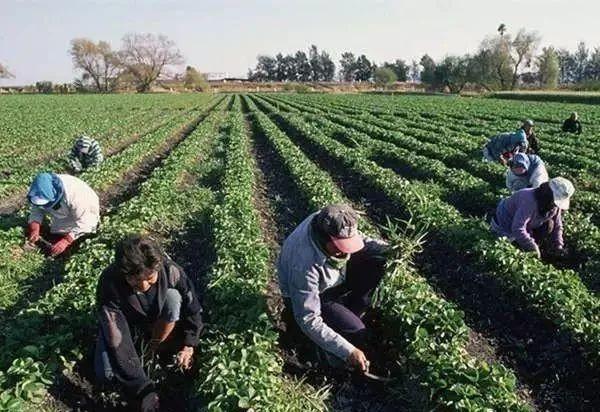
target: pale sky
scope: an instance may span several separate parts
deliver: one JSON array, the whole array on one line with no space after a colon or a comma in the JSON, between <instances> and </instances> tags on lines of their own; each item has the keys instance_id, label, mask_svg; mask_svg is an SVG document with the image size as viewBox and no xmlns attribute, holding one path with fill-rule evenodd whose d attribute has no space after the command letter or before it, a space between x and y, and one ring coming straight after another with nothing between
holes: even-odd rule
<instances>
[{"instance_id":1,"label":"pale sky","mask_svg":"<svg viewBox=\"0 0 600 412\"><path fill-rule=\"evenodd\" d=\"M425 0L403 1L379 0L280 1L270 0L251 1L231 0L148 0L144 1L124 0L0 0L0 59L15 75L16 79L0 80L0 85L27 84L40 80L71 82L76 74L67 51L71 38L80 37L109 41L115 50L119 48L121 36L129 32L163 33L176 42L189 64L204 72L224 72L231 76L245 76L249 67L254 67L257 54L291 53L299 49L307 49L313 43L331 54L337 64L341 53L347 51L362 54L379 63L400 58L410 61L428 52L435 60L447 54L461 54L475 51L483 37L494 33L501 22L514 34L521 27L538 31L542 38L542 45L550 44L574 50L579 41L585 41L590 46L600 46L600 0L495 0Z\"/></svg>"}]
</instances>

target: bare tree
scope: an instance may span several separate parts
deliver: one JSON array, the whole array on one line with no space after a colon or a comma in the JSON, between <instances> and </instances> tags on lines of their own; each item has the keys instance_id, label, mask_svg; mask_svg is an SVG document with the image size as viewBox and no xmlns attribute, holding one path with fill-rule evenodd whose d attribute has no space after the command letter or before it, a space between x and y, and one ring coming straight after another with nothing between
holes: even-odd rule
<instances>
[{"instance_id":1,"label":"bare tree","mask_svg":"<svg viewBox=\"0 0 600 412\"><path fill-rule=\"evenodd\" d=\"M122 40L122 50L119 52L121 63L126 72L130 74L135 81L138 92L145 92L149 90L152 85L164 72L167 66L181 64L184 62L183 56L173 41L169 40L166 36L150 34L131 33L124 36Z\"/></svg>"},{"instance_id":2,"label":"bare tree","mask_svg":"<svg viewBox=\"0 0 600 412\"><path fill-rule=\"evenodd\" d=\"M72 39L69 53L72 57L74 68L84 71L84 78L89 77L94 83L98 91L107 92L111 90L115 80L119 73L119 64L118 55L113 51L107 42L101 41L97 43L85 38Z\"/></svg>"},{"instance_id":3,"label":"bare tree","mask_svg":"<svg viewBox=\"0 0 600 412\"><path fill-rule=\"evenodd\" d=\"M540 36L535 32L528 32L524 29L520 29L511 44L512 48L513 77L512 80L511 89L515 89L518 78L518 72L524 62L526 67L530 66L536 50L540 41Z\"/></svg>"},{"instance_id":4,"label":"bare tree","mask_svg":"<svg viewBox=\"0 0 600 412\"><path fill-rule=\"evenodd\" d=\"M0 78L14 78L14 75L10 72L9 71L7 67L0 63Z\"/></svg>"}]
</instances>

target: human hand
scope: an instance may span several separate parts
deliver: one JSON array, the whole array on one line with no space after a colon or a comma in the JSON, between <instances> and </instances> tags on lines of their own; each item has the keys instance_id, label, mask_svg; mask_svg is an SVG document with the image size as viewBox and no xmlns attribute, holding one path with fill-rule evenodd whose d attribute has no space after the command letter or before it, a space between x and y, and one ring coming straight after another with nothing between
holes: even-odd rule
<instances>
[{"instance_id":1,"label":"human hand","mask_svg":"<svg viewBox=\"0 0 600 412\"><path fill-rule=\"evenodd\" d=\"M52 247L50 250L50 254L53 258L61 254L72 244L74 240L72 236L68 234L61 239L52 245Z\"/></svg>"},{"instance_id":2,"label":"human hand","mask_svg":"<svg viewBox=\"0 0 600 412\"><path fill-rule=\"evenodd\" d=\"M194 348L190 346L185 346L177 353L176 357L177 365L185 370L189 370L192 365L193 356L194 352Z\"/></svg>"},{"instance_id":3,"label":"human hand","mask_svg":"<svg viewBox=\"0 0 600 412\"><path fill-rule=\"evenodd\" d=\"M369 362L366 357L364 353L359 349L355 348L353 352L348 356L347 361L351 366L358 369L364 373L368 371L368 366Z\"/></svg>"},{"instance_id":4,"label":"human hand","mask_svg":"<svg viewBox=\"0 0 600 412\"><path fill-rule=\"evenodd\" d=\"M159 410L159 399L158 395L154 392L150 392L143 398L141 404L140 408L141 412L155 412Z\"/></svg>"},{"instance_id":5,"label":"human hand","mask_svg":"<svg viewBox=\"0 0 600 412\"><path fill-rule=\"evenodd\" d=\"M40 230L41 226L40 222L34 221L33 221L29 223L28 228L28 241L33 244L37 242L40 238Z\"/></svg>"}]
</instances>

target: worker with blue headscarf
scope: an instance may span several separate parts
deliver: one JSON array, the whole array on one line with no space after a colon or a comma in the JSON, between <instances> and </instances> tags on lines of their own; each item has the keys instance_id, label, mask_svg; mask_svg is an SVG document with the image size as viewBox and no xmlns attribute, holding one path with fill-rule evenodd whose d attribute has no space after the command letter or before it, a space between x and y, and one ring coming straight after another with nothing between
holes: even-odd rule
<instances>
[{"instance_id":1,"label":"worker with blue headscarf","mask_svg":"<svg viewBox=\"0 0 600 412\"><path fill-rule=\"evenodd\" d=\"M34 179L27 196L31 209L28 224L28 234L27 239L30 243L34 244L40 240L40 233L44 217L48 217L50 221L49 233L46 237L51 243L49 254L54 257L59 255L69 248L74 241L86 234L95 232L99 222L100 209L98 196L85 182L71 175L48 173L39 173Z\"/></svg>"},{"instance_id":2,"label":"worker with blue headscarf","mask_svg":"<svg viewBox=\"0 0 600 412\"><path fill-rule=\"evenodd\" d=\"M543 183L548 181L549 177L544 162L538 155L532 154L518 153L508 162L509 168L506 175L506 186L512 193L525 188L537 188Z\"/></svg>"}]
</instances>

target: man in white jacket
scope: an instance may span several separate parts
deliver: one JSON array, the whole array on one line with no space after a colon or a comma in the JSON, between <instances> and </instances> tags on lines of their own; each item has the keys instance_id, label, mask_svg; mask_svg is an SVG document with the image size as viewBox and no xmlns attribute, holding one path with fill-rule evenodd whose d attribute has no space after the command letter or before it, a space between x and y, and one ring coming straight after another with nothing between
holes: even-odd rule
<instances>
[{"instance_id":1,"label":"man in white jacket","mask_svg":"<svg viewBox=\"0 0 600 412\"><path fill-rule=\"evenodd\" d=\"M31 206L31 210L28 222L28 241L35 244L40 238L40 229L45 216L50 218L49 240L53 243L48 254L54 257L61 254L77 239L86 234L95 232L99 222L100 212L99 199L97 195L84 181L71 175L48 173L40 173L35 177L28 194L28 200Z\"/></svg>"},{"instance_id":2,"label":"man in white jacket","mask_svg":"<svg viewBox=\"0 0 600 412\"><path fill-rule=\"evenodd\" d=\"M361 319L370 303L371 295L384 275L385 259L382 255L387 246L384 242L367 238L358 232L358 215L349 205L337 204L328 206L308 216L289 236L283 244L277 265L280 286L286 307L284 318L291 329L297 324L302 332L324 351L364 372L368 370L368 361L364 352L366 340L366 327Z\"/></svg>"},{"instance_id":3,"label":"man in white jacket","mask_svg":"<svg viewBox=\"0 0 600 412\"><path fill-rule=\"evenodd\" d=\"M538 155L531 154L517 153L509 163L509 168L506 175L506 186L512 193L525 188L537 188L543 183L549 181L549 177L543 161Z\"/></svg>"}]
</instances>

